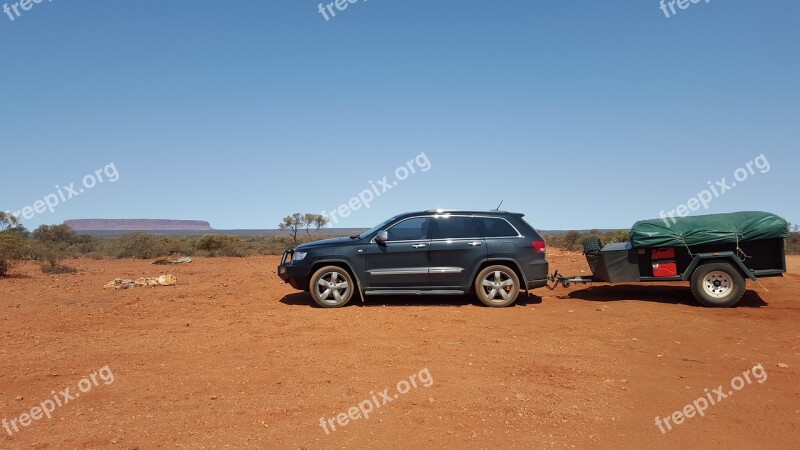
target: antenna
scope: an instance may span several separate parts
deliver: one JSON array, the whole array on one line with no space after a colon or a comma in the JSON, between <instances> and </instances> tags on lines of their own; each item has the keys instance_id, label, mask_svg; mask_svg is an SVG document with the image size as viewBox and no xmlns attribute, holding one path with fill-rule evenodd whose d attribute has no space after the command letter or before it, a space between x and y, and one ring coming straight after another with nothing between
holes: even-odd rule
<instances>
[{"instance_id":1,"label":"antenna","mask_svg":"<svg viewBox=\"0 0 800 450\"><path fill-rule=\"evenodd\" d=\"M498 211L499 211L500 206L502 205L504 200L501 200L500 204L493 210Z\"/></svg>"}]
</instances>

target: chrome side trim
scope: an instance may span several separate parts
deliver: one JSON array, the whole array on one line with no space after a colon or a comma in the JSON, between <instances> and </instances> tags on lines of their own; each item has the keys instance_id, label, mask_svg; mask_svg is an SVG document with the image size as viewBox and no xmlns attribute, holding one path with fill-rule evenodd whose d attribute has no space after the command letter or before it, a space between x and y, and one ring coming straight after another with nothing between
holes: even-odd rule
<instances>
[{"instance_id":1,"label":"chrome side trim","mask_svg":"<svg viewBox=\"0 0 800 450\"><path fill-rule=\"evenodd\" d=\"M370 275L376 276L387 275L419 275L428 273L428 267L423 267L419 268L397 269L376 269L366 272Z\"/></svg>"},{"instance_id":2,"label":"chrome side trim","mask_svg":"<svg viewBox=\"0 0 800 450\"><path fill-rule=\"evenodd\" d=\"M455 274L460 273L464 271L464 269L459 267L431 267L429 271L430 274Z\"/></svg>"}]
</instances>

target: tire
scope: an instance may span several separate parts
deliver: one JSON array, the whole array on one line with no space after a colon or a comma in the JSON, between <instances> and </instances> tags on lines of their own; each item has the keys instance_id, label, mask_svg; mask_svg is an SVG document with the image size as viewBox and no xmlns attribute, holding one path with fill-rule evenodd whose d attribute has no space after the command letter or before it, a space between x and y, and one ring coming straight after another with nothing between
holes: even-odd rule
<instances>
[{"instance_id":1,"label":"tire","mask_svg":"<svg viewBox=\"0 0 800 450\"><path fill-rule=\"evenodd\" d=\"M601 240L597 237L590 237L585 239L583 243L584 250L584 254L595 254L600 252L602 248L602 244Z\"/></svg>"},{"instance_id":2,"label":"tire","mask_svg":"<svg viewBox=\"0 0 800 450\"><path fill-rule=\"evenodd\" d=\"M319 306L328 308L341 307L345 305L352 299L356 286L347 270L338 266L324 266L316 271L313 275L310 281L309 288L310 293L315 303Z\"/></svg>"},{"instance_id":3,"label":"tire","mask_svg":"<svg viewBox=\"0 0 800 450\"><path fill-rule=\"evenodd\" d=\"M478 274L475 280L474 287L475 292L478 298L484 305L492 307L505 307L514 303L520 291L520 283L519 278L513 269L504 265L494 265L485 268Z\"/></svg>"},{"instance_id":4,"label":"tire","mask_svg":"<svg viewBox=\"0 0 800 450\"><path fill-rule=\"evenodd\" d=\"M691 282L691 289L694 296L701 304L710 307L730 307L736 304L742 297L745 291L745 282L738 270L727 262L703 264L696 269L692 275Z\"/></svg>"}]
</instances>

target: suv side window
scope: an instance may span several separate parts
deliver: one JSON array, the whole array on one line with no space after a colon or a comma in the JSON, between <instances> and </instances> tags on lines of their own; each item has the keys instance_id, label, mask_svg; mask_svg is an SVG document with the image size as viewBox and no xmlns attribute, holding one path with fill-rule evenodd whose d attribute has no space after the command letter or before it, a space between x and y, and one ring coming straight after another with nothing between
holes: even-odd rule
<instances>
[{"instance_id":1,"label":"suv side window","mask_svg":"<svg viewBox=\"0 0 800 450\"><path fill-rule=\"evenodd\" d=\"M389 241L397 241L420 240L427 239L430 220L429 217L414 217L400 222L394 225L387 230L389 237Z\"/></svg>"},{"instance_id":2,"label":"suv side window","mask_svg":"<svg viewBox=\"0 0 800 450\"><path fill-rule=\"evenodd\" d=\"M518 237L518 232L506 220L499 218L492 218L485 217L481 218L476 218L482 230L484 237Z\"/></svg>"},{"instance_id":3,"label":"suv side window","mask_svg":"<svg viewBox=\"0 0 800 450\"><path fill-rule=\"evenodd\" d=\"M432 238L437 239L474 238L479 236L472 217L456 216L441 216L434 218L434 223Z\"/></svg>"}]
</instances>

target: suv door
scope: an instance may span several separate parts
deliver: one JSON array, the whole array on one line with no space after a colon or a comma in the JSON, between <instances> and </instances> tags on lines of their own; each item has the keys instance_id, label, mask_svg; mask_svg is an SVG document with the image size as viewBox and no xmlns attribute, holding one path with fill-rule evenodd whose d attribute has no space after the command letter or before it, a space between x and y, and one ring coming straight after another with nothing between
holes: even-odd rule
<instances>
[{"instance_id":1,"label":"suv door","mask_svg":"<svg viewBox=\"0 0 800 450\"><path fill-rule=\"evenodd\" d=\"M470 278L475 268L487 258L487 247L476 226L472 216L437 215L432 218L432 227L430 254L430 268L429 275L431 287L450 288L468 288L472 281Z\"/></svg>"},{"instance_id":2,"label":"suv door","mask_svg":"<svg viewBox=\"0 0 800 450\"><path fill-rule=\"evenodd\" d=\"M387 228L389 239L384 243L378 243L373 239L365 250L366 285L373 288L420 288L428 286L428 276L429 262L428 253L430 242L429 232L431 219L428 215L403 219Z\"/></svg>"}]
</instances>

